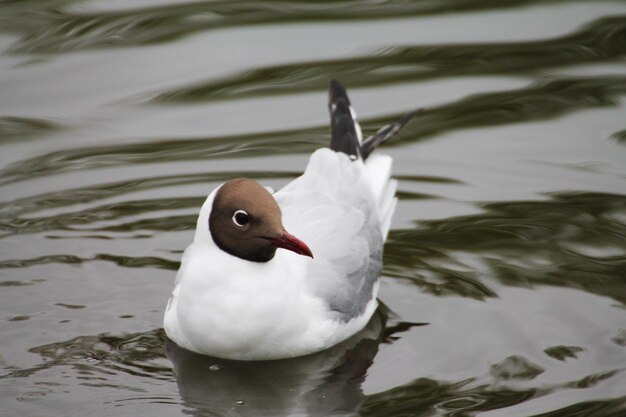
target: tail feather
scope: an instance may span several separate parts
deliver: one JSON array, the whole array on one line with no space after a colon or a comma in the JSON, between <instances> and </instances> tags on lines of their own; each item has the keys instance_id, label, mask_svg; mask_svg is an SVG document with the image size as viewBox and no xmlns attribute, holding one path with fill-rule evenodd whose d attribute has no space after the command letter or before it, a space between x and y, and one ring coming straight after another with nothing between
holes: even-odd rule
<instances>
[{"instance_id":1,"label":"tail feather","mask_svg":"<svg viewBox=\"0 0 626 417\"><path fill-rule=\"evenodd\" d=\"M407 114L397 121L380 129L376 134L363 141L361 129L356 118L356 114L351 106L345 87L333 79L330 84L329 99L329 109L331 117L331 141L330 148L335 151L345 153L355 160L359 159L364 160L370 187L377 203L381 230L384 240L386 238L390 228L392 218L397 202L395 195L397 187L397 180L391 179L392 169L392 157L385 155L371 154L377 147L390 139L398 133L419 111L415 111Z\"/></svg>"},{"instance_id":2,"label":"tail feather","mask_svg":"<svg viewBox=\"0 0 626 417\"><path fill-rule=\"evenodd\" d=\"M350 105L350 102L346 90L339 82L332 79L329 94L329 109L331 117L331 141L330 148L335 151L344 153L355 159L362 159L361 145L362 137L361 129L356 119L356 114Z\"/></svg>"},{"instance_id":3,"label":"tail feather","mask_svg":"<svg viewBox=\"0 0 626 417\"><path fill-rule=\"evenodd\" d=\"M369 178L369 183L377 204L381 229L383 235L383 239L386 239L391 223L392 218L397 201L395 195L397 187L397 181L391 178L393 159L387 155L373 154L365 163L366 170Z\"/></svg>"}]
</instances>

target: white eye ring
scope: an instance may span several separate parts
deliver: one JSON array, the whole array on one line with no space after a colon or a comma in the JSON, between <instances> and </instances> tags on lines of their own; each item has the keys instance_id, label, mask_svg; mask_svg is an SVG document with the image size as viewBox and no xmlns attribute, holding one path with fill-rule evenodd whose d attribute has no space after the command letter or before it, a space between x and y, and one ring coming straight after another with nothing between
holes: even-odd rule
<instances>
[{"instance_id":1,"label":"white eye ring","mask_svg":"<svg viewBox=\"0 0 626 417\"><path fill-rule=\"evenodd\" d=\"M243 227L247 224L249 220L249 216L247 212L243 210L238 210L233 213L232 219L233 223L239 227Z\"/></svg>"}]
</instances>

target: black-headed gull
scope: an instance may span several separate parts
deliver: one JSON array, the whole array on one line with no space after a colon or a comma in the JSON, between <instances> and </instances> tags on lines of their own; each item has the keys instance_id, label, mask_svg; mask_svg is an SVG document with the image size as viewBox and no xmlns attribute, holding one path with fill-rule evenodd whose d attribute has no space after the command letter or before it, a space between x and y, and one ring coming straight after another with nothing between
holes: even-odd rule
<instances>
[{"instance_id":1,"label":"black-headed gull","mask_svg":"<svg viewBox=\"0 0 626 417\"><path fill-rule=\"evenodd\" d=\"M314 151L303 174L274 194L253 180L241 178L225 182L210 194L200 210L194 240L185 251L164 318L164 327L168 337L182 347L201 354L235 360L264 360L299 356L323 350L346 339L363 328L377 308L378 281L382 264L382 251L396 204L396 181L391 178L392 159L388 156L370 153L381 143L393 135L411 118L411 114L394 124L382 128L378 133L364 141L344 87L334 80L330 88L329 106L331 117L331 147Z\"/></svg>"}]
</instances>

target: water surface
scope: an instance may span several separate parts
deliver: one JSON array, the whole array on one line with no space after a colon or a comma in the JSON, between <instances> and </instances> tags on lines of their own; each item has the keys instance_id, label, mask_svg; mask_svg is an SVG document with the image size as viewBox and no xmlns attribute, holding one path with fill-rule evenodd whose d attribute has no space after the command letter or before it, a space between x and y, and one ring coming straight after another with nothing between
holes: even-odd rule
<instances>
[{"instance_id":1,"label":"water surface","mask_svg":"<svg viewBox=\"0 0 626 417\"><path fill-rule=\"evenodd\" d=\"M34 0L0 2L0 375L2 415L58 416L181 415L216 416L320 415L373 416L617 416L626 414L626 8L622 1L509 1L437 0L429 2L187 1L106 1ZM222 181L240 176L254 177L277 189L301 173L310 152L329 142L326 88L331 77L346 83L366 134L416 108L423 110L384 151L394 157L400 200L386 249L380 299L384 306L360 335L326 352L293 360L250 364L199 357L165 341L161 320L182 252L192 238L197 212L207 194Z\"/></svg>"}]
</instances>

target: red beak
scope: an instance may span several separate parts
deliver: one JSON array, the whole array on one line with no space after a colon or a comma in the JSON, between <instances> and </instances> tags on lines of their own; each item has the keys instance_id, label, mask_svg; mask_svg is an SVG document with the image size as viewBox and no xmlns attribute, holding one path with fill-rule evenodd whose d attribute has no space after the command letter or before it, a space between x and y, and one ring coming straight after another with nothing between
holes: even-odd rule
<instances>
[{"instance_id":1,"label":"red beak","mask_svg":"<svg viewBox=\"0 0 626 417\"><path fill-rule=\"evenodd\" d=\"M302 241L296 237L292 235L283 229L282 236L277 238L266 238L276 246L282 248L292 251L300 255L305 255L313 258L313 254L307 245Z\"/></svg>"}]
</instances>

